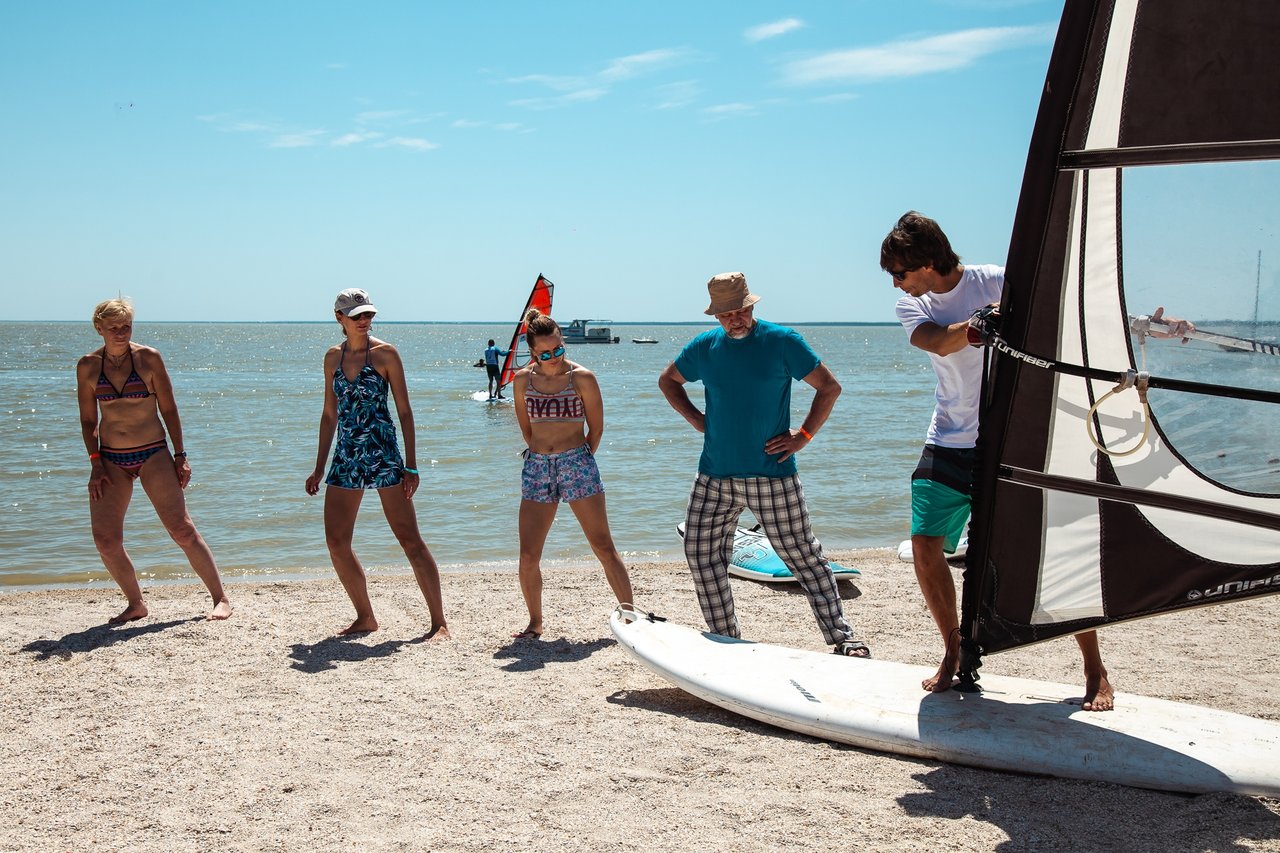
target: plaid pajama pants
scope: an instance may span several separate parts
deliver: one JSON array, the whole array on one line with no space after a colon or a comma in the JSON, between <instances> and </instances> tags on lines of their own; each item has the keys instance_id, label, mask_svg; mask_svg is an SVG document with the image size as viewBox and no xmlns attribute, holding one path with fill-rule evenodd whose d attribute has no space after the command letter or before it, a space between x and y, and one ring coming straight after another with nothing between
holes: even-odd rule
<instances>
[{"instance_id":1,"label":"plaid pajama pants","mask_svg":"<svg viewBox=\"0 0 1280 853\"><path fill-rule=\"evenodd\" d=\"M741 637L727 570L732 556L733 537L742 511L749 508L759 521L771 544L802 586L827 644L853 639L851 628L844 617L836 582L811 527L799 477L714 478L700 473L695 480L687 509L684 548L704 618L712 632L731 637Z\"/></svg>"}]
</instances>

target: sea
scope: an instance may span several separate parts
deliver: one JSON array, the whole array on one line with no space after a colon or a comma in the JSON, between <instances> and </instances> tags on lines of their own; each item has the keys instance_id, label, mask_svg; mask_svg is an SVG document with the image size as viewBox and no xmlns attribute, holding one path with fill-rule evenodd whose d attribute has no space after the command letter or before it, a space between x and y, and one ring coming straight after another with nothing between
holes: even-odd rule
<instances>
[{"instance_id":1,"label":"sea","mask_svg":"<svg viewBox=\"0 0 1280 853\"><path fill-rule=\"evenodd\" d=\"M342 337L336 323L138 323L133 340L159 348L171 375L193 474L186 496L189 511L227 579L328 576L332 572L323 532L323 495L308 497L303 485L314 464L324 387L323 354ZM422 480L415 501L421 530L442 570L484 568L515 571L518 555L517 519L523 444L511 403L488 403L485 370L475 366L489 340L510 341L511 324L375 323L374 335L397 346L406 367ZM73 369L78 358L102 345L89 322L6 322L0 375L0 588L111 584L91 539L86 486L89 468L80 431ZM896 325L797 326L845 387L829 422L797 458L816 533L828 548L894 547L909 528L909 480L932 410L933 374L923 353L912 349ZM597 374L605 405L605 429L598 453L614 541L628 562L683 558L678 533L701 449L701 436L668 406L657 385L658 374L705 325L612 325L620 343L575 345L568 355ZM141 577L154 581L192 579L193 574L137 484L126 520L126 546ZM368 495L357 522L354 549L370 573L407 571L407 562L382 515L377 497ZM558 514L544 550L544 565L588 563L594 559L571 511L565 506ZM791 400L797 424L813 399L810 387L796 382ZM693 384L690 396L701 405L701 386ZM632 338L654 338L657 344L635 344Z\"/></svg>"},{"instance_id":2,"label":"sea","mask_svg":"<svg viewBox=\"0 0 1280 853\"><path fill-rule=\"evenodd\" d=\"M323 496L308 497L303 485L314 464L324 385L323 354L342 337L336 323L140 323L135 325L134 340L160 349L173 381L194 478L186 492L189 511L227 579L331 577L322 521ZM375 323L374 335L397 346L405 363L423 481L415 500L421 530L443 571L489 569L515 572L518 554L517 514L523 446L512 405L487 401L485 370L476 366L489 339L510 340L511 324ZM4 322L0 377L0 590L72 586L111 586L91 539L86 485L89 471L78 420L74 364L102 343L88 322ZM909 482L932 411L935 378L924 353L910 346L900 325L796 325L842 383L843 392L826 426L797 459L816 535L828 549L893 548L909 534ZM569 356L597 374L605 406L605 431L598 453L614 540L628 562L683 559L678 533L701 449L701 436L670 408L657 388L657 377L684 344L707 326L614 324L619 343L574 346ZM1193 399L1166 414L1201 441L1204 464L1248 491L1276 494L1280 480L1280 455L1268 411L1259 412L1256 429L1240 429L1228 439L1204 426L1204 399ZM194 580L184 556L163 529L138 485L126 521L126 546L143 580L156 583ZM357 519L354 549L370 574L407 572L407 563L371 494ZM560 510L544 551L544 568L594 561L571 510ZM1250 356L1225 353L1195 355L1170 343L1161 357L1190 366L1213 361L1212 379L1235 374ZM793 424L801 422L813 396L809 386L796 382L792 394ZM1274 385L1280 358L1259 365L1261 385ZM692 384L690 397L701 405L701 385ZM655 338L656 344L633 344L632 338Z\"/></svg>"}]
</instances>

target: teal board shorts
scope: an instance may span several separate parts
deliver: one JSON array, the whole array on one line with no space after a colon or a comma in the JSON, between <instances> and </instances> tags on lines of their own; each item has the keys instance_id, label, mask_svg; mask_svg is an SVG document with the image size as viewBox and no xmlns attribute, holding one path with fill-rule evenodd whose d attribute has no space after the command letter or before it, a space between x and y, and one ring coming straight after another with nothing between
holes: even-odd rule
<instances>
[{"instance_id":1,"label":"teal board shorts","mask_svg":"<svg viewBox=\"0 0 1280 853\"><path fill-rule=\"evenodd\" d=\"M972 481L977 452L971 448L962 449L925 445L919 462L912 476L912 535L939 536L943 538L944 553L954 553L960 540L964 536L970 513Z\"/></svg>"}]
</instances>

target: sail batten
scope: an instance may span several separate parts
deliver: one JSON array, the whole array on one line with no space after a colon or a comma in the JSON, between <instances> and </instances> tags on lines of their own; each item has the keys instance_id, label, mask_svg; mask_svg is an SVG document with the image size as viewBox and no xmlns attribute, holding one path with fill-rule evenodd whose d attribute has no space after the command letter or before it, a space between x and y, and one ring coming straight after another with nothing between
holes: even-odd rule
<instances>
[{"instance_id":1,"label":"sail batten","mask_svg":"<svg viewBox=\"0 0 1280 853\"><path fill-rule=\"evenodd\" d=\"M1134 166L1179 165L1202 163L1237 162L1280 159L1280 139L1155 146L1137 146L1121 148L1087 149L1067 151L1062 154L1060 168L1064 171L1077 171L1089 169Z\"/></svg>"},{"instance_id":2,"label":"sail batten","mask_svg":"<svg viewBox=\"0 0 1280 853\"><path fill-rule=\"evenodd\" d=\"M1137 505L1175 510L1272 530L1280 531L1280 514L1233 504L1198 499L1178 494L1166 494L1149 489L1129 487L1104 483L1091 479L1082 479L1007 466L1000 466L1000 480L1036 486L1048 491L1056 491L1084 495L1099 499Z\"/></svg>"}]
</instances>

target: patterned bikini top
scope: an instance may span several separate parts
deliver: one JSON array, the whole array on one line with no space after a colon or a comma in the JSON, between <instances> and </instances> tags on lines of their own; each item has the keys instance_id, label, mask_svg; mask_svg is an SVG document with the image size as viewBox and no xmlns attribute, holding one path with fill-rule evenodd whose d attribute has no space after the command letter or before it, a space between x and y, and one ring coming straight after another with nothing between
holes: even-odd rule
<instances>
[{"instance_id":1,"label":"patterned bikini top","mask_svg":"<svg viewBox=\"0 0 1280 853\"><path fill-rule=\"evenodd\" d=\"M533 385L534 374L531 374L525 390L525 404L528 417L531 423L568 422L584 423L586 419L584 404L574 385L573 370L568 372L569 380L567 387L561 391L553 393L542 393Z\"/></svg>"},{"instance_id":2,"label":"patterned bikini top","mask_svg":"<svg viewBox=\"0 0 1280 853\"><path fill-rule=\"evenodd\" d=\"M112 401L125 398L139 399L149 397L150 392L144 380L140 377L135 368L132 347L129 351L130 359L130 372L122 388L117 389L106 375L105 346L100 354L102 358L102 368L96 384L95 394L97 401L102 402Z\"/></svg>"}]
</instances>

